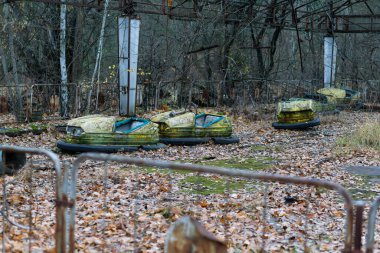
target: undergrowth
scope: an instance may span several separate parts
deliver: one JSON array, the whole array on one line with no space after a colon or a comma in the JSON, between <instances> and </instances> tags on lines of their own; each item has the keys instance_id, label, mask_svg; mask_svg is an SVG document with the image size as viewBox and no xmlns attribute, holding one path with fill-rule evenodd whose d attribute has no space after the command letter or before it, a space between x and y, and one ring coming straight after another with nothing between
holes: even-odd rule
<instances>
[{"instance_id":1,"label":"undergrowth","mask_svg":"<svg viewBox=\"0 0 380 253\"><path fill-rule=\"evenodd\" d=\"M367 121L362 124L352 133L346 135L342 137L337 140L337 144L340 146L346 147L354 149L371 149L380 150L380 121Z\"/></svg>"}]
</instances>

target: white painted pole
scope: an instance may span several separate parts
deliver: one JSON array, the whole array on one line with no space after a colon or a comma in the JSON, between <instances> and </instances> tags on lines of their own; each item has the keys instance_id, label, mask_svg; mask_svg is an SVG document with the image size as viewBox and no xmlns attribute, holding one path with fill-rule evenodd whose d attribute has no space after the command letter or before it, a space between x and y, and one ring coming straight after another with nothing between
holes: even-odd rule
<instances>
[{"instance_id":1,"label":"white painted pole","mask_svg":"<svg viewBox=\"0 0 380 253\"><path fill-rule=\"evenodd\" d=\"M119 85L120 89L119 102L119 114L122 116L135 116L136 112L137 79L137 73L138 51L139 42L140 20L131 18L126 16L118 17L119 39Z\"/></svg>"},{"instance_id":2,"label":"white painted pole","mask_svg":"<svg viewBox=\"0 0 380 253\"><path fill-rule=\"evenodd\" d=\"M335 81L336 63L337 47L336 42L334 37L325 37L324 40L324 87L331 87L334 83Z\"/></svg>"}]
</instances>

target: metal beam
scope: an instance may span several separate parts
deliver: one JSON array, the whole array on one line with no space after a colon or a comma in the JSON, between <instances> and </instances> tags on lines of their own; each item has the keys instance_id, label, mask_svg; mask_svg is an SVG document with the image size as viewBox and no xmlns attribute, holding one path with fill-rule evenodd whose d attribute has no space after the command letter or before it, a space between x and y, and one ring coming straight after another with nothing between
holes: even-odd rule
<instances>
[{"instance_id":1,"label":"metal beam","mask_svg":"<svg viewBox=\"0 0 380 253\"><path fill-rule=\"evenodd\" d=\"M203 8L201 16L193 10L192 1L178 0L178 3L171 8L166 4L160 0L156 0L156 2L148 2L144 0L130 2L123 0L111 0L109 6L110 10L128 13L132 8L135 14L166 15L172 19L185 21L208 20L217 22L223 19L217 18L220 14L217 3L208 5L208 8ZM380 33L380 14L356 15L335 15L348 7L362 3L366 3L366 0L347 1L339 0L335 0L334 3L341 3L332 9L333 14L332 21L336 24L332 32L337 33ZM326 14L329 9L328 5L322 6L316 10L310 11L300 10L316 1L311 0L307 3L299 6L294 6L296 20L292 20L294 15L289 15L289 19L284 23L271 23L270 28L281 27L286 30L312 31L319 33L324 33L328 32L329 20ZM229 23L237 23L246 22L247 15L242 15L239 8L231 5L226 12L224 22ZM65 4L76 7L83 8L93 8L99 10L104 8L103 4L87 3L82 1L72 0L66 0ZM62 0L12 0L12 2L35 2L58 5L62 4ZM268 26L268 23L262 22L254 22L258 26L263 25ZM254 5L258 7L268 8L268 6L262 5ZM279 6L279 2L275 7ZM287 0L283 0L282 3Z\"/></svg>"}]
</instances>

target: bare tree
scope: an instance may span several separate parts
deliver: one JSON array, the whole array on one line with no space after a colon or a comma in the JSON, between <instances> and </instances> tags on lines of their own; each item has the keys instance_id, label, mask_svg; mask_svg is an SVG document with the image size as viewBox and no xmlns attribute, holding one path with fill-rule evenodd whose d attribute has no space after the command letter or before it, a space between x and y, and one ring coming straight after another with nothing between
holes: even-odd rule
<instances>
[{"instance_id":1,"label":"bare tree","mask_svg":"<svg viewBox=\"0 0 380 253\"><path fill-rule=\"evenodd\" d=\"M66 57L66 18L67 8L66 4L62 3L60 9L60 59L61 79L60 100L61 107L60 112L62 117L68 117L68 97L67 78Z\"/></svg>"}]
</instances>

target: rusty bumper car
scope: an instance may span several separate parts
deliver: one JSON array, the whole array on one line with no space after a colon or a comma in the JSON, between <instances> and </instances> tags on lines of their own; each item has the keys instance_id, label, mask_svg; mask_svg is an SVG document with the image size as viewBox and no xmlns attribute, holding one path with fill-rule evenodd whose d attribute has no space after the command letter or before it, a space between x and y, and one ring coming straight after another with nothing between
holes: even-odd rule
<instances>
[{"instance_id":1,"label":"rusty bumper car","mask_svg":"<svg viewBox=\"0 0 380 253\"><path fill-rule=\"evenodd\" d=\"M278 103L277 112L277 117L278 121L271 124L276 129L283 129L300 130L315 126L320 125L320 120L317 116L315 112L316 110L314 101L310 99L296 98L291 98L290 100L284 101Z\"/></svg>"},{"instance_id":2,"label":"rusty bumper car","mask_svg":"<svg viewBox=\"0 0 380 253\"><path fill-rule=\"evenodd\" d=\"M323 88L318 90L317 93L326 96L327 100L329 104L334 105L338 108L342 109L349 108L357 109L361 109L363 106L362 102L360 100L360 92L349 89L343 89L335 88L329 87L331 88Z\"/></svg>"},{"instance_id":3,"label":"rusty bumper car","mask_svg":"<svg viewBox=\"0 0 380 253\"><path fill-rule=\"evenodd\" d=\"M240 141L238 137L232 135L232 125L230 120L226 115L206 114L207 113L196 114L192 112L167 112L156 115L150 121L157 123L159 127L160 142L167 144L178 145L195 145L209 142L211 139L216 144L228 144L237 143Z\"/></svg>"},{"instance_id":4,"label":"rusty bumper car","mask_svg":"<svg viewBox=\"0 0 380 253\"><path fill-rule=\"evenodd\" d=\"M140 148L144 150L153 150L164 147L164 144L159 143L158 126L150 121L142 118L129 118L121 120L117 120L116 117L99 115L91 115L69 120L66 129L67 135L65 139L57 142L57 147L64 151L73 152L104 152L108 153L117 152L129 152L136 151Z\"/></svg>"}]
</instances>

